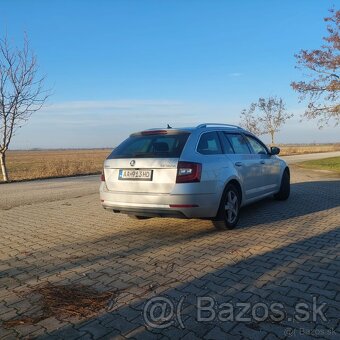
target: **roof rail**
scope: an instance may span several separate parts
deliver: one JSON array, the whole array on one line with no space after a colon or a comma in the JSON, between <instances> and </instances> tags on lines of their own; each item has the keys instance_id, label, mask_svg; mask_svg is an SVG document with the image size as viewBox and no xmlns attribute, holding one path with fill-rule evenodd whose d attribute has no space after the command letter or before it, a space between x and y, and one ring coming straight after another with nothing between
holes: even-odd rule
<instances>
[{"instance_id":1,"label":"roof rail","mask_svg":"<svg viewBox=\"0 0 340 340\"><path fill-rule=\"evenodd\" d=\"M235 128L239 129L242 129L243 131L243 128L239 126L230 124L211 123L204 123L199 125L195 128L205 128L209 126L219 126L224 127L222 126Z\"/></svg>"}]
</instances>

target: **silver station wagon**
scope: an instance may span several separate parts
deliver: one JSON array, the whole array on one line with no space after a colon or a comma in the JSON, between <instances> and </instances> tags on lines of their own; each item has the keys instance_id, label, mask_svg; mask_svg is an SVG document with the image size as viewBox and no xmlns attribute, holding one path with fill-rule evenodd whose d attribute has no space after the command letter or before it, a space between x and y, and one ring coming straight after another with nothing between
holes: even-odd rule
<instances>
[{"instance_id":1,"label":"silver station wagon","mask_svg":"<svg viewBox=\"0 0 340 340\"><path fill-rule=\"evenodd\" d=\"M272 195L279 200L286 200L290 193L290 172L286 162L278 157L280 149L276 147L269 148L255 136L246 130L234 125L205 123L196 127L182 128L152 129L131 134L128 138L115 148L105 161L101 178L100 195L102 206L116 213L124 213L138 219L154 217L200 218L211 219L217 229L232 229L237 224L241 207L245 205Z\"/></svg>"}]
</instances>

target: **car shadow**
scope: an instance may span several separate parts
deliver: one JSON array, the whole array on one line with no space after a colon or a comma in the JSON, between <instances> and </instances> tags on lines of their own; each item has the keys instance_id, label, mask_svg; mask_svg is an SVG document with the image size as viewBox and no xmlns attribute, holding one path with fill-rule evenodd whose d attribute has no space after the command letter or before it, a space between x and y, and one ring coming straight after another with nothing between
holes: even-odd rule
<instances>
[{"instance_id":1,"label":"car shadow","mask_svg":"<svg viewBox=\"0 0 340 340\"><path fill-rule=\"evenodd\" d=\"M338 227L313 236L302 239L257 255L244 258L234 263L226 265L199 277L194 277L188 282L180 284L173 288L153 291L134 302L118 306L110 312L105 312L94 318L55 330L47 337L67 338L80 332L88 332L96 338L100 335L106 338L121 335L128 337L157 339L163 336L178 338L182 336L203 338L211 331L208 338L215 339L226 337L226 334L237 337L263 339L269 335L273 338L286 338L288 328L297 333L303 329L308 333L317 328L324 331L323 338L332 338L332 332L338 325L339 310L335 297L338 291L337 281L331 277L337 275L340 269L337 257L332 255L339 246L340 236ZM180 300L182 305L171 315L171 319L158 319L160 326L150 324L150 317L157 317L157 314L150 315L152 309L146 309L152 299L158 303L157 296L166 297L176 309L179 305ZM216 314L198 312L198 296L210 299L208 305L212 303ZM228 321L218 317L219 307L226 303L230 304L235 312ZM311 312L314 301L319 306L325 302L324 313L327 321L320 320L320 314L315 321ZM252 315L253 309L259 302L264 309L266 305L270 314L262 320ZM304 320L296 319L297 302L305 304L304 308L310 312L308 318ZM281 320L276 320L277 315L270 312L273 303L280 303L283 314ZM242 321L234 318L241 315L242 307L237 307L237 303L248 303L251 307L242 316ZM198 322L198 316L207 317L214 315L212 319Z\"/></svg>"},{"instance_id":2,"label":"car shadow","mask_svg":"<svg viewBox=\"0 0 340 340\"><path fill-rule=\"evenodd\" d=\"M291 193L289 199L285 201L277 201L271 197L244 207L241 211L241 215L238 227L236 228L248 228L256 225L284 221L288 219L292 219L314 213L326 211L340 206L340 181L333 180L335 181L316 181L296 183L291 184Z\"/></svg>"}]
</instances>

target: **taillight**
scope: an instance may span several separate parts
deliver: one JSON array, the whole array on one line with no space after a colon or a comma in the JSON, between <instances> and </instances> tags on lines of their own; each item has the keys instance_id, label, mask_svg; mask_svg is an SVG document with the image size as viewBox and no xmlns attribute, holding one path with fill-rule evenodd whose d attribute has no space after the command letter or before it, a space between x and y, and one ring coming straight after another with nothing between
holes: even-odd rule
<instances>
[{"instance_id":1,"label":"taillight","mask_svg":"<svg viewBox=\"0 0 340 340\"><path fill-rule=\"evenodd\" d=\"M105 178L104 169L101 174L101 178L100 176L101 181L105 181Z\"/></svg>"},{"instance_id":2,"label":"taillight","mask_svg":"<svg viewBox=\"0 0 340 340\"><path fill-rule=\"evenodd\" d=\"M178 162L177 174L176 183L185 183L196 182L200 182L201 176L202 165L200 163L186 162Z\"/></svg>"}]
</instances>

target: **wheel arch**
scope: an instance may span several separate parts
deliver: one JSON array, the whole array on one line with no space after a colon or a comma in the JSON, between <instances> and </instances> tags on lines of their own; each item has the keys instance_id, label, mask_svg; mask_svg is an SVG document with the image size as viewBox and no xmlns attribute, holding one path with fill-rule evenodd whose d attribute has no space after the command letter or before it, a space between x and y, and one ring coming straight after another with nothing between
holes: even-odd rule
<instances>
[{"instance_id":1,"label":"wheel arch","mask_svg":"<svg viewBox=\"0 0 340 340\"><path fill-rule=\"evenodd\" d=\"M242 188L240 182L235 178L231 178L233 179L229 179L225 184L224 187L220 200L221 201L228 185L231 184L233 184L237 189L239 193L240 197L240 206L242 203L243 197L243 193Z\"/></svg>"},{"instance_id":2,"label":"wheel arch","mask_svg":"<svg viewBox=\"0 0 340 340\"><path fill-rule=\"evenodd\" d=\"M233 179L229 181L227 185L229 184L233 184L237 189L240 195L240 205L242 202L243 196L242 192L242 188L240 184L236 179Z\"/></svg>"},{"instance_id":3,"label":"wheel arch","mask_svg":"<svg viewBox=\"0 0 340 340\"><path fill-rule=\"evenodd\" d=\"M239 209L241 205L242 199L242 187L239 181L235 178L229 178L231 179L227 180L224 186L222 194L220 200L219 208L217 212L216 216L213 220L213 222L216 228L225 230L226 229L233 229L236 225L239 218ZM239 195L240 201L240 203L238 207L238 213L236 217L236 221L232 222L232 220L229 225L228 223L230 222L226 222L223 216L225 215L225 211L223 215L222 208L223 200L226 195L226 191L227 187L232 184L237 190Z\"/></svg>"},{"instance_id":4,"label":"wheel arch","mask_svg":"<svg viewBox=\"0 0 340 340\"><path fill-rule=\"evenodd\" d=\"M280 177L278 178L279 182L279 184L281 183L284 173L287 172L289 176L290 179L290 170L288 165L286 163L285 166L284 165L281 169Z\"/></svg>"}]
</instances>

